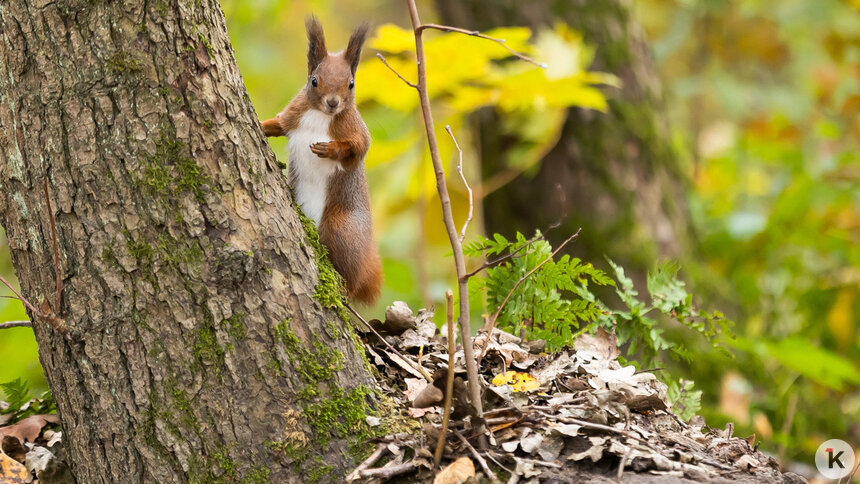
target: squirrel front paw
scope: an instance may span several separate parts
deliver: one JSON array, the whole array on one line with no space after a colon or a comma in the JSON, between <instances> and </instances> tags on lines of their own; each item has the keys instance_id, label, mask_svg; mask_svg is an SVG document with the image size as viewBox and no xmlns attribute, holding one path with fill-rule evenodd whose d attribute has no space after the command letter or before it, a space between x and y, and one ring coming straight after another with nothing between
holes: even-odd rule
<instances>
[{"instance_id":1,"label":"squirrel front paw","mask_svg":"<svg viewBox=\"0 0 860 484\"><path fill-rule=\"evenodd\" d=\"M319 156L319 157L324 158L338 159L338 150L336 145L332 142L320 142L310 145L311 151Z\"/></svg>"}]
</instances>

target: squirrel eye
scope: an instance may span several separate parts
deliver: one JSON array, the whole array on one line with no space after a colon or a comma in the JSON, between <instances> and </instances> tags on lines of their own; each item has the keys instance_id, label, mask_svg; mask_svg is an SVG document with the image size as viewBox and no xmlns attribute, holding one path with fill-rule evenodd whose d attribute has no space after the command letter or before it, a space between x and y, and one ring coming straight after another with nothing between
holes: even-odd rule
<instances>
[{"instance_id":1,"label":"squirrel eye","mask_svg":"<svg viewBox=\"0 0 860 484\"><path fill-rule=\"evenodd\" d=\"M318 82L316 77L312 77L312 78L311 82L313 87L317 87L318 86Z\"/></svg>"},{"instance_id":2,"label":"squirrel eye","mask_svg":"<svg viewBox=\"0 0 860 484\"><path fill-rule=\"evenodd\" d=\"M353 89L354 88L354 84L355 84L354 80L350 80L349 85L349 89Z\"/></svg>"}]
</instances>

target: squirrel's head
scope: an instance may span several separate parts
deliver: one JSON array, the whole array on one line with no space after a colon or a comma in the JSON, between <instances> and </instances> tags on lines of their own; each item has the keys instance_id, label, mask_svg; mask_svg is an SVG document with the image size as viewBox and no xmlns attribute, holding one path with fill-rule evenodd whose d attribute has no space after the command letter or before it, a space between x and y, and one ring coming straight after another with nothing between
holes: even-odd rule
<instances>
[{"instance_id":1,"label":"squirrel's head","mask_svg":"<svg viewBox=\"0 0 860 484\"><path fill-rule=\"evenodd\" d=\"M311 108L316 109L330 115L338 114L346 107L354 104L355 100L354 93L355 75L359 60L362 47L369 27L364 23L351 34L346 50L329 55L326 48L324 35L322 27L316 17L310 16L306 23L308 38L308 79L306 88L307 98Z\"/></svg>"}]
</instances>

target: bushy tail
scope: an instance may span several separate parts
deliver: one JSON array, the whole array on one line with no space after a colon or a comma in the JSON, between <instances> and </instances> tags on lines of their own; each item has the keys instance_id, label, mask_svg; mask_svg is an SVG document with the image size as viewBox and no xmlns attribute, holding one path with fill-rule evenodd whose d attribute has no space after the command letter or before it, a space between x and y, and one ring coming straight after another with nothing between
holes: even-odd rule
<instances>
[{"instance_id":1,"label":"bushy tail","mask_svg":"<svg viewBox=\"0 0 860 484\"><path fill-rule=\"evenodd\" d=\"M350 299L369 305L374 303L380 295L383 278L381 262L378 254L373 253L369 256L364 269L365 269L363 276L356 286L349 291Z\"/></svg>"}]
</instances>

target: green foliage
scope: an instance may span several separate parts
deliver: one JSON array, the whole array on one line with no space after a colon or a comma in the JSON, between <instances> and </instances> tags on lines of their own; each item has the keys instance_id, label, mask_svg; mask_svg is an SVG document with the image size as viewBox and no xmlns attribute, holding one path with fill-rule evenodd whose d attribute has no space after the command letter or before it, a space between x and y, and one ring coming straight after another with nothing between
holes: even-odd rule
<instances>
[{"instance_id":1,"label":"green foliage","mask_svg":"<svg viewBox=\"0 0 860 484\"><path fill-rule=\"evenodd\" d=\"M528 339L545 339L550 348L557 348L570 343L581 324L593 321L601 312L598 302L580 297L580 291L590 282L599 285L613 284L612 280L590 264L582 264L579 259L564 255L557 260L551 259L552 249L538 231L534 241L527 240L521 233L517 233L515 241L509 241L499 234L495 234L493 240L482 237L464 247L464 253L472 257L512 254L508 261L488 269L485 277L476 279L476 288L486 290L486 307L491 311L502 306L504 300L511 294L498 316L497 324L499 328L515 334L524 333ZM540 265L538 269L523 281L512 294L517 281Z\"/></svg>"},{"instance_id":2,"label":"green foliage","mask_svg":"<svg viewBox=\"0 0 860 484\"><path fill-rule=\"evenodd\" d=\"M54 401L52 395L47 391L37 398L32 396L28 382L21 378L16 379L5 383L0 383L0 386L5 394L5 400L9 407L4 409L0 408L0 414L14 414L12 421L17 421L32 415L41 414L52 413L56 410Z\"/></svg>"},{"instance_id":3,"label":"green foliage","mask_svg":"<svg viewBox=\"0 0 860 484\"><path fill-rule=\"evenodd\" d=\"M680 418L684 421L687 421L701 410L701 404L702 390L694 390L694 381L681 379L676 381L671 379L668 383L667 397L672 406L672 411Z\"/></svg>"},{"instance_id":4,"label":"green foliage","mask_svg":"<svg viewBox=\"0 0 860 484\"><path fill-rule=\"evenodd\" d=\"M699 267L684 263L696 290L729 309L739 338L730 342L738 358L730 362L711 352L699 352L688 374L705 394L704 411L712 426L734 420L738 432L762 434L761 429L741 422L766 421L773 429L789 428L788 435L773 434L787 448L787 457L809 461L824 436L851 441L851 426L860 419L860 277L860 244L857 239L860 201L857 171L860 149L860 101L856 74L860 61L860 12L857 0L745 0L729 2L643 0L638 8L652 45L668 99L678 148L686 155L694 189L689 200L701 243ZM719 403L732 398L724 383L729 373L755 390L744 405L733 408ZM773 451L778 444L763 438L763 448ZM798 403L792 419L786 410L793 399Z\"/></svg>"},{"instance_id":5,"label":"green foliage","mask_svg":"<svg viewBox=\"0 0 860 484\"><path fill-rule=\"evenodd\" d=\"M6 395L6 400L10 407L4 411L0 411L0 413L10 413L19 410L24 404L30 400L30 394L28 384L20 378L18 378L12 381L0 384L0 388L2 388Z\"/></svg>"},{"instance_id":6,"label":"green foliage","mask_svg":"<svg viewBox=\"0 0 860 484\"><path fill-rule=\"evenodd\" d=\"M486 270L486 276L477 278L474 288L485 293L486 308L491 314L505 304L497 320L497 327L529 339L545 339L550 349L571 345L578 334L600 326L615 333L622 353L621 360L639 367L665 366L665 355L688 364L694 359L685 342L690 341L690 333L697 334L708 344L725 354L731 355L722 345L724 339L731 336L729 323L719 311L709 312L694 308L692 295L687 293L684 282L677 277L677 268L669 264L658 267L648 275L647 283L650 300L647 304L641 300L632 279L626 276L622 267L609 260L617 282L600 270L566 254L554 261L551 245L538 232L534 238L528 240L519 232L513 242L498 233L491 239L480 237L464 246L464 253L470 257L504 258L503 262ZM681 417L687 419L700 409L701 390L693 390L693 381L665 377L669 386L669 397ZM614 309L602 301L590 290L589 282L594 286L614 286L621 303L621 309ZM669 331L673 326L688 330L683 333Z\"/></svg>"},{"instance_id":7,"label":"green foliage","mask_svg":"<svg viewBox=\"0 0 860 484\"><path fill-rule=\"evenodd\" d=\"M675 322L701 336L714 348L729 356L729 352L722 344L721 336L730 336L730 324L718 310L711 313L693 307L692 296L686 292L684 282L677 278L677 268L667 263L648 273L647 286L651 301L647 304L639 299L639 294L630 278L626 276L622 267L608 260L618 282L616 293L623 305L623 309L608 309L598 317L598 324L609 330L615 330L619 345L627 345L628 358L635 358L635 364L647 367L663 365L662 355L668 353L672 358L692 362L693 356L686 344L687 336L677 337L673 340L667 338L667 331L659 323L658 317Z\"/></svg>"}]
</instances>

